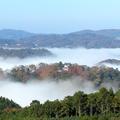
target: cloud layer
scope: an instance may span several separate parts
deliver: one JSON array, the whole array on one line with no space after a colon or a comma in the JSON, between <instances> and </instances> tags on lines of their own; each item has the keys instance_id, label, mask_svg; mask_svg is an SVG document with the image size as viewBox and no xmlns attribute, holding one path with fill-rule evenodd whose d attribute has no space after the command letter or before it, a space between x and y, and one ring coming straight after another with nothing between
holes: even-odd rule
<instances>
[{"instance_id":1,"label":"cloud layer","mask_svg":"<svg viewBox=\"0 0 120 120\"><path fill-rule=\"evenodd\" d=\"M86 93L90 93L96 91L96 89L93 84L93 83L87 81L84 81L79 78L72 78L74 79L64 81L62 80L58 80L60 81L56 82L52 80L39 81L35 80L31 80L31 82L25 84L13 82L9 80L4 80L0 81L0 96L6 97L13 100L19 104L23 106L29 105L29 103L33 100L39 100L42 102L43 102L47 100L62 99L66 96L69 95L73 95L76 91L80 90L86 92ZM47 63L53 63L61 61L63 62L78 63L78 64L92 66L101 61L107 59L112 58L116 59L120 59L120 49L86 49L82 48L74 49L61 49L56 48L52 49L48 49L50 50L57 56L55 57L47 57L41 58L37 57L31 58L22 59L16 58L12 58L6 59L0 58L0 67L5 70L8 69L12 69L10 68L20 65L22 65L37 64L42 62ZM108 83L104 83L103 86L110 88L111 87L117 88L116 83L115 84L111 83L107 84Z\"/></svg>"},{"instance_id":2,"label":"cloud layer","mask_svg":"<svg viewBox=\"0 0 120 120\"><path fill-rule=\"evenodd\" d=\"M86 49L82 48L72 49L62 48L64 49L60 48L62 49L56 48L51 48L53 49L48 49L56 55L55 57L42 57L44 58L39 57L29 58L22 59L16 58L8 58L6 59L0 58L0 68L5 69L3 70L8 69L10 69L15 66L22 65L37 64L42 62L47 63L53 63L61 61L63 62L78 63L78 64L92 66L101 61L107 59L111 58L112 60L112 58L116 59L120 59L120 49Z\"/></svg>"}]
</instances>

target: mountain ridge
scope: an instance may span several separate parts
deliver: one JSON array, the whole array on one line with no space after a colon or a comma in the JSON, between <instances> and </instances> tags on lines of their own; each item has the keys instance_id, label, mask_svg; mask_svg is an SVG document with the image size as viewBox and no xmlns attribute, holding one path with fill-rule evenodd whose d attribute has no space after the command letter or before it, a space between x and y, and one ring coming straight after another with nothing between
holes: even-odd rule
<instances>
[{"instance_id":1,"label":"mountain ridge","mask_svg":"<svg viewBox=\"0 0 120 120\"><path fill-rule=\"evenodd\" d=\"M17 39L33 36L31 35L35 35L35 33L28 32L23 30L9 29L1 29L0 32L0 38L3 39Z\"/></svg>"},{"instance_id":2,"label":"mountain ridge","mask_svg":"<svg viewBox=\"0 0 120 120\"><path fill-rule=\"evenodd\" d=\"M0 47L5 47L7 46L4 44L9 44L10 41L12 43L6 47L58 47L73 48L79 47L90 48L120 48L120 29L111 29L93 30L83 30L69 33L65 34L46 34L32 33L24 31L19 30L3 29L5 30L0 30ZM2 32L4 33L2 36ZM6 40L7 38L8 42ZM19 43L19 46L18 45Z\"/></svg>"}]
</instances>

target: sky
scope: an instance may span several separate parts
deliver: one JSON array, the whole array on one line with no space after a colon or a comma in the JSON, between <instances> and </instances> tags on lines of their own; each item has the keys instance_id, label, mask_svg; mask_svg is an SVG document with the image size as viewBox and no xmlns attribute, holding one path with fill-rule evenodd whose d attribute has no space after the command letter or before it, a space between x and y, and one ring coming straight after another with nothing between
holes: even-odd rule
<instances>
[{"instance_id":1,"label":"sky","mask_svg":"<svg viewBox=\"0 0 120 120\"><path fill-rule=\"evenodd\" d=\"M75 31L77 31L85 29L94 29L92 30L101 29L115 29L115 28L119 29L120 27L120 0L0 0L0 29L15 29L26 30L31 32L40 33L67 33Z\"/></svg>"}]
</instances>

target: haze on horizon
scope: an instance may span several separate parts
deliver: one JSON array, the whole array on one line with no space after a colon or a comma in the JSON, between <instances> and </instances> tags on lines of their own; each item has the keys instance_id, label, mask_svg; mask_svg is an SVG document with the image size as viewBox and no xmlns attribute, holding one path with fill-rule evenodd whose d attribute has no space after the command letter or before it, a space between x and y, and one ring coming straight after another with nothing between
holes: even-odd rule
<instances>
[{"instance_id":1,"label":"haze on horizon","mask_svg":"<svg viewBox=\"0 0 120 120\"><path fill-rule=\"evenodd\" d=\"M98 1L94 0L58 0L60 1L52 0L23 0L18 1L14 0L3 0L5 1L0 1L0 29L15 29L26 30L31 32L40 33L69 33L69 32L81 30L86 29L94 29L92 30L101 29L111 29L120 28L120 23L119 25L120 18L118 15L120 10L119 3L120 5L120 0L102 0Z\"/></svg>"}]
</instances>

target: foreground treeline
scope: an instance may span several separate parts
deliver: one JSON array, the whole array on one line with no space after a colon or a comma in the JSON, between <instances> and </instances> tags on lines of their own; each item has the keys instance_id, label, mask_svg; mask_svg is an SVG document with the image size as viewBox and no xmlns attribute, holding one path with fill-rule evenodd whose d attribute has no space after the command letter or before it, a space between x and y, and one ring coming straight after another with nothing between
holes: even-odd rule
<instances>
[{"instance_id":1,"label":"foreground treeline","mask_svg":"<svg viewBox=\"0 0 120 120\"><path fill-rule=\"evenodd\" d=\"M68 96L64 98L64 100L47 101L43 104L42 105L39 101L35 100L30 104L30 106L24 108L20 108L19 105L15 104L15 103L11 105L11 101L7 100L7 102L6 103L6 99L2 98L2 103L0 99L0 111L1 109L0 116L0 120L44 120L60 120L85 120L120 120L120 90L118 90L115 94L112 89L108 90L106 88L102 88L97 92L89 94L85 94L85 93L80 91L75 93L73 96Z\"/></svg>"}]
</instances>

